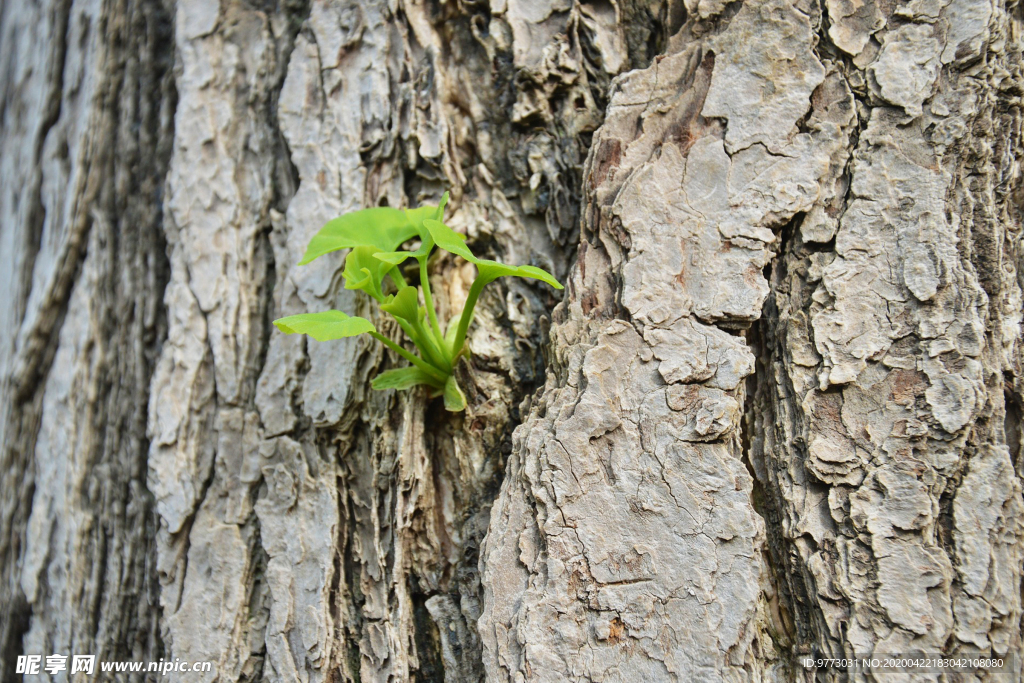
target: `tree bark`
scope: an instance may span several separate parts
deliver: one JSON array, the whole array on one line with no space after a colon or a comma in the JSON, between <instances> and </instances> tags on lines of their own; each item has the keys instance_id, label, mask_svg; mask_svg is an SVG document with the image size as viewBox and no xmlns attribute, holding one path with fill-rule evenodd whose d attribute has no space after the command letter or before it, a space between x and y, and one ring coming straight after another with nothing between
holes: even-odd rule
<instances>
[{"instance_id":1,"label":"tree bark","mask_svg":"<svg viewBox=\"0 0 1024 683\"><path fill-rule=\"evenodd\" d=\"M12 680L18 654L91 653L105 659L212 661L212 674L171 674L180 680L519 681L863 680L867 675L805 670L797 657L976 652L1015 656L1013 675L1020 679L1024 505L1022 501L1021 52L1021 8L972 0L900 5L836 0L477 2L42 0L0 7L0 277L7 295L0 309L0 464L5 472L0 522L0 680ZM546 286L503 281L487 289L469 338L473 359L461 376L470 406L454 415L421 393L371 392L368 380L399 359L360 338L320 344L273 330L274 317L331 308L376 317L368 301L341 287L339 255L296 267L310 237L328 218L367 206L417 206L447 191L453 194L447 221L483 256L546 267L568 284L561 304ZM463 306L473 269L446 256L433 263L431 283L444 319Z\"/></svg>"}]
</instances>

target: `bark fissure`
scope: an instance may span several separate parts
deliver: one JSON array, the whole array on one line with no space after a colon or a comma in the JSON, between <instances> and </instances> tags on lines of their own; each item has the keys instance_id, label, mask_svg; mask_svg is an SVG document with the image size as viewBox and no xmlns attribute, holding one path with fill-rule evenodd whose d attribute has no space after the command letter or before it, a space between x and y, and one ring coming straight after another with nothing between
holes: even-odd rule
<instances>
[{"instance_id":1,"label":"bark fissure","mask_svg":"<svg viewBox=\"0 0 1024 683\"><path fill-rule=\"evenodd\" d=\"M42 8L23 17L12 7L0 12L0 29L8 41L15 37L21 21L39 24L50 31L45 46L39 55L40 64L19 64L10 57L3 78L4 101L0 106L3 116L5 136L20 134L27 144L25 159L20 159L4 145L4 158L16 157L14 168L4 168L11 187L20 181L27 181L28 189L23 198L15 194L4 196L5 238L5 290L11 299L5 307L3 321L7 329L20 327L24 320L31 295L33 274L43 238L46 213L42 192L41 165L44 143L60 116L70 0L55 3L46 17ZM39 384L26 381L26 364L36 378L48 370L54 351L51 344L31 354L19 348L17 336L8 331L4 336L1 356L4 371L0 439L3 449L0 465L8 478L21 484L9 494L0 519L0 557L5 567L13 568L23 549L23 535L35 493L33 460L26 455L38 433L42 398ZM32 605L25 597L16 572L8 568L1 595L10 606L10 619L0 626L0 651L5 656L0 665L0 679L13 679L8 663L22 653L22 640L31 623ZM20 84L30 92L23 105L39 118L34 127L31 115L7 117L9 103L15 102L15 92ZM42 79L33 79L35 71L43 73ZM12 372L15 362L20 370L17 376ZM22 202L28 207L19 215Z\"/></svg>"},{"instance_id":2,"label":"bark fissure","mask_svg":"<svg viewBox=\"0 0 1024 683\"><path fill-rule=\"evenodd\" d=\"M40 179L25 195L39 198L38 242L4 252L23 272L25 297L4 312L21 316L5 325L4 347L17 355L5 356L4 417L5 472L17 479L21 508L4 509L4 600L17 614L2 623L5 657L0 664L0 679L14 680L15 654L83 650L114 658L161 654L156 611L149 609L154 593L152 504L144 485L148 379L164 330L160 300L166 268L159 228L162 207L159 200L173 131L165 112L174 99L168 76L167 16L162 6L150 3L116 3L102 9L85 1L4 12L4 41L34 11L64 12L53 41L40 40L40 47L56 46L61 63L42 70L50 80L44 86L57 103L47 105L32 161L24 170ZM6 71L23 94L35 92L32 77L14 69ZM0 200L5 218L17 214L19 203ZM64 611L74 604L75 618ZM5 128L18 120L5 117ZM19 139L5 136L5 146Z\"/></svg>"},{"instance_id":3,"label":"bark fissure","mask_svg":"<svg viewBox=\"0 0 1024 683\"><path fill-rule=\"evenodd\" d=\"M927 42L921 29L935 20L904 12L902 17L883 17L858 40L854 36L865 27L834 21L822 25L832 40L830 52L844 51L845 77L857 99L859 124L851 132L852 153L845 175L850 179L835 231L805 230L788 258L791 272L774 279L765 321L769 340L768 364L780 386L762 395L765 441L759 450L768 456L759 470L781 513L783 534L781 553L793 558L788 577L804 576L811 605L800 648L844 656L905 651L911 645L928 652L959 652L966 648L1001 648L997 612L1016 614L1018 600L989 603L993 636L969 633L981 624L964 552L978 540L966 541L965 520L973 514L962 501L981 480L966 481L972 468L997 466L1001 438L987 426L981 396L1003 402L990 391L972 395L991 380L981 380L995 358L982 350L1004 346L987 317L1001 308L992 295L1017 297L1001 277L996 287L975 279L968 215L959 208L981 190L954 170L966 161L972 167L970 138L946 135L944 125L991 132L992 110L978 105L975 66L990 60L1019 60L1019 46L985 53L989 33L1003 31L998 8L984 19L955 28L961 51L950 55L948 44ZM915 43L935 51L930 90L912 90L925 82L900 72L896 54ZM1013 510L1019 508L1019 483L1010 481L1003 508L989 523L1005 523L1011 536L1018 533ZM905 195L917 184L917 193L887 207L872 185L882 179ZM852 308L877 295L878 333ZM943 305L957 311L959 333L932 323ZM841 320L865 330L859 343L830 325ZM883 211L897 232L895 241L870 221ZM844 282L848 278L881 293L881 282L892 282L885 294L860 294ZM899 558L911 559L926 570L908 576ZM923 133L923 144L895 127L901 123ZM914 168L933 157L933 179ZM981 284L991 302L969 303ZM974 383L969 408L960 380ZM922 221L922 233L907 233L907 221ZM997 259L983 266L989 275L1002 271ZM931 190L940 173L945 173L946 188ZM946 103L959 96L971 103L950 108ZM983 183L992 177L992 166L978 173ZM938 220L959 228L957 239ZM925 360L910 360L927 348ZM959 458L946 451L962 448ZM965 11L951 3L948 12ZM886 390L890 404L879 403Z\"/></svg>"}]
</instances>

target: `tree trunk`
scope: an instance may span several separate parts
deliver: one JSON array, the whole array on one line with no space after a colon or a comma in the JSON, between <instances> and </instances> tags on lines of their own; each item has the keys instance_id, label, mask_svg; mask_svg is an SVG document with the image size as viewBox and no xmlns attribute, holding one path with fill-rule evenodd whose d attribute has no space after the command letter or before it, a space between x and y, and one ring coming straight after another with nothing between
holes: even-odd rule
<instances>
[{"instance_id":1,"label":"tree trunk","mask_svg":"<svg viewBox=\"0 0 1024 683\"><path fill-rule=\"evenodd\" d=\"M1021 8L968 0L929 4L828 1L413 2L41 0L0 6L0 233L3 503L0 509L0 680L14 680L18 654L94 653L102 660L212 661L212 674L172 673L175 680L528 681L863 680L867 674L803 669L798 655L1014 654L1013 680L1020 679L1024 545L1022 429ZM503 281L487 289L471 332L466 413L452 414L422 393L371 392L368 380L398 359L360 338L322 344L276 332L272 318L330 308L375 317L374 307L341 285L339 255L296 267L310 237L328 218L369 205L415 206L452 192L448 221L481 255L546 267L568 284L561 304L546 286ZM448 256L434 264L431 282L444 319L464 305L473 269Z\"/></svg>"}]
</instances>

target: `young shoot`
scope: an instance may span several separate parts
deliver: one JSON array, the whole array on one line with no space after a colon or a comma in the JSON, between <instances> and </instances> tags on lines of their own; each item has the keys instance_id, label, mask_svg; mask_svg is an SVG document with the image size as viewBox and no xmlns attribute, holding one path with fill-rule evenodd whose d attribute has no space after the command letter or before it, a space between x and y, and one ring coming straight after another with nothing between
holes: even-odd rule
<instances>
[{"instance_id":1,"label":"young shoot","mask_svg":"<svg viewBox=\"0 0 1024 683\"><path fill-rule=\"evenodd\" d=\"M392 316L417 349L417 355L379 333L371 321L334 310L288 316L273 322L285 334L303 333L321 342L367 333L409 362L409 366L383 371L372 380L371 388L405 390L420 385L428 386L432 396L443 395L446 409L455 412L465 409L465 397L452 372L460 356L467 354L466 333L472 321L475 306L484 287L499 277L514 276L540 280L559 290L563 286L545 270L531 266L512 266L476 257L465 243L465 239L442 222L448 195L446 191L438 205L402 210L385 207L371 208L344 215L329 222L312 238L299 265L304 265L325 254L344 249L351 249L345 260L343 275L346 289L361 290L378 302L380 310ZM462 312L451 319L443 332L433 303L427 269L428 259L435 246L466 259L477 267L477 276L470 288L466 304ZM420 287L407 284L399 268L408 258L418 261ZM418 237L420 246L414 251L400 249L404 244Z\"/></svg>"}]
</instances>

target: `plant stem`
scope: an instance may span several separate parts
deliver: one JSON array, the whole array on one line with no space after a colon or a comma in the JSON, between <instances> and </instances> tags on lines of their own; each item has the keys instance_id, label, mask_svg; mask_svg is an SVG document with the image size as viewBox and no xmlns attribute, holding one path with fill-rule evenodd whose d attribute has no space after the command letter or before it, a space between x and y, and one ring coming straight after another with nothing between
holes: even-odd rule
<instances>
[{"instance_id":1,"label":"plant stem","mask_svg":"<svg viewBox=\"0 0 1024 683\"><path fill-rule=\"evenodd\" d=\"M439 326L436 313L433 305L427 270L427 265L429 254L419 259L421 283L424 299L425 306L429 317L432 328L437 340L443 342L444 337Z\"/></svg>"},{"instance_id":2,"label":"plant stem","mask_svg":"<svg viewBox=\"0 0 1024 683\"><path fill-rule=\"evenodd\" d=\"M450 372L451 364L447 357L446 353L442 352L434 341L431 333L425 329L419 320L414 321L393 315L392 317L398 322L407 336L416 346L420 350L426 361L442 371Z\"/></svg>"},{"instance_id":3,"label":"plant stem","mask_svg":"<svg viewBox=\"0 0 1024 683\"><path fill-rule=\"evenodd\" d=\"M383 335L372 330L369 334L379 341L383 343L404 358L409 361L439 382L445 382L447 378L441 371L420 358L412 354Z\"/></svg>"},{"instance_id":4,"label":"plant stem","mask_svg":"<svg viewBox=\"0 0 1024 683\"><path fill-rule=\"evenodd\" d=\"M400 317L394 317L408 337L417 347L428 362L440 370L444 371L445 369L450 367L446 357L437 350L436 346L432 342L432 336L423 327L418 321L415 323Z\"/></svg>"},{"instance_id":5,"label":"plant stem","mask_svg":"<svg viewBox=\"0 0 1024 683\"><path fill-rule=\"evenodd\" d=\"M461 350L464 343L468 327L473 317L475 305L482 290L486 283L478 276L472 284L460 320L455 339L454 340L451 351L453 359L457 357Z\"/></svg>"},{"instance_id":6,"label":"plant stem","mask_svg":"<svg viewBox=\"0 0 1024 683\"><path fill-rule=\"evenodd\" d=\"M430 357L436 366L443 370L447 370L450 375L451 363L444 352L438 346L430 331L424 328L421 322L417 321L412 323L412 325L418 336L423 341L416 346L426 347L421 349L424 353Z\"/></svg>"},{"instance_id":7,"label":"plant stem","mask_svg":"<svg viewBox=\"0 0 1024 683\"><path fill-rule=\"evenodd\" d=\"M415 331L409 323L405 319L393 316L405 333L408 338L410 339L419 347L417 340L417 336Z\"/></svg>"},{"instance_id":8,"label":"plant stem","mask_svg":"<svg viewBox=\"0 0 1024 683\"><path fill-rule=\"evenodd\" d=\"M404 289L408 286L405 279L397 265L389 269L388 273L396 285L398 290L400 291Z\"/></svg>"}]
</instances>

